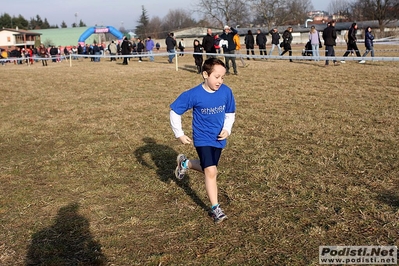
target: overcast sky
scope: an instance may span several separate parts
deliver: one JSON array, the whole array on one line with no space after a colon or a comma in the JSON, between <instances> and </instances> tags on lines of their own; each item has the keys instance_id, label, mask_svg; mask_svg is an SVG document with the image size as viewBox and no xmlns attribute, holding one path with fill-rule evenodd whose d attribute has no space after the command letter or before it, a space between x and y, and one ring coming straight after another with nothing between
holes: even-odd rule
<instances>
[{"instance_id":1,"label":"overcast sky","mask_svg":"<svg viewBox=\"0 0 399 266\"><path fill-rule=\"evenodd\" d=\"M11 17L21 15L28 20L38 14L42 19L46 18L51 25L61 25L63 20L70 27L76 20L77 24L81 20L88 26L100 25L111 26L118 28L122 26L128 29L134 29L141 14L143 4L150 18L157 16L162 19L169 11L177 9L192 10L198 4L198 0L113 0L109 1L95 0L29 0L25 1L17 0L9 0L6 4L2 5L1 13L8 13ZM326 10L330 0L312 0L313 5L315 10Z\"/></svg>"}]
</instances>

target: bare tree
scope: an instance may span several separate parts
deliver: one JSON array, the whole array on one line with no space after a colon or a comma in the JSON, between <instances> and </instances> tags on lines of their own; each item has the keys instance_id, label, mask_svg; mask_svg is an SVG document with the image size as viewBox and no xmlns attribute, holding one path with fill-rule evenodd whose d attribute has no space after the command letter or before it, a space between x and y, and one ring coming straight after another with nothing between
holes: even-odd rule
<instances>
[{"instance_id":1,"label":"bare tree","mask_svg":"<svg viewBox=\"0 0 399 266\"><path fill-rule=\"evenodd\" d=\"M191 13L188 11L181 9L178 9L174 10L170 10L166 16L164 18L162 22L162 28L165 33L164 38L168 32L173 30L191 27L197 25L196 21L191 17Z\"/></svg>"},{"instance_id":2,"label":"bare tree","mask_svg":"<svg viewBox=\"0 0 399 266\"><path fill-rule=\"evenodd\" d=\"M397 16L395 10L397 11L399 7L399 0L357 0L354 4L352 8L358 11L359 15L356 19L361 20L377 20L379 25L380 31L383 32L386 24Z\"/></svg>"},{"instance_id":3,"label":"bare tree","mask_svg":"<svg viewBox=\"0 0 399 266\"><path fill-rule=\"evenodd\" d=\"M267 25L269 28L274 25L299 24L304 22L307 17L307 12L311 10L313 7L310 0L252 0L252 8L255 15L256 15L257 21Z\"/></svg>"},{"instance_id":4,"label":"bare tree","mask_svg":"<svg viewBox=\"0 0 399 266\"><path fill-rule=\"evenodd\" d=\"M348 15L351 8L352 3L348 0L331 0L330 4L328 6L328 12L331 14L337 14L344 15Z\"/></svg>"},{"instance_id":5,"label":"bare tree","mask_svg":"<svg viewBox=\"0 0 399 266\"><path fill-rule=\"evenodd\" d=\"M279 25L284 18L285 17L281 17L278 19L278 13L280 13L279 16L280 15L285 12L278 12L284 10L285 10L286 5L286 1L284 0L252 0L252 8L253 12L256 16L256 22L267 25L270 29L273 25Z\"/></svg>"},{"instance_id":6,"label":"bare tree","mask_svg":"<svg viewBox=\"0 0 399 266\"><path fill-rule=\"evenodd\" d=\"M304 22L308 17L307 12L312 10L313 9L313 5L311 4L311 0L288 0L288 8L287 8L290 15L291 23L292 24L300 24Z\"/></svg>"},{"instance_id":7,"label":"bare tree","mask_svg":"<svg viewBox=\"0 0 399 266\"><path fill-rule=\"evenodd\" d=\"M240 24L240 25L249 22L250 16L249 10L249 6L245 0L199 0L197 12L203 15L204 20L208 21L221 27L226 24L234 26Z\"/></svg>"},{"instance_id":8,"label":"bare tree","mask_svg":"<svg viewBox=\"0 0 399 266\"><path fill-rule=\"evenodd\" d=\"M162 21L158 16L154 16L156 17L151 18L149 22L147 27L148 35L155 39L157 39L165 36L165 34L162 30Z\"/></svg>"}]
</instances>

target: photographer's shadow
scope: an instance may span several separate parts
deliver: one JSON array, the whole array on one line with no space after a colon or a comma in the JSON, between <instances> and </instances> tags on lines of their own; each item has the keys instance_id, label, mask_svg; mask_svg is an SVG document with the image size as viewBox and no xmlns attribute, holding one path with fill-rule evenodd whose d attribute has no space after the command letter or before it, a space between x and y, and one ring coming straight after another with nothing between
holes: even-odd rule
<instances>
[{"instance_id":1,"label":"photographer's shadow","mask_svg":"<svg viewBox=\"0 0 399 266\"><path fill-rule=\"evenodd\" d=\"M26 258L26 265L86 265L99 266L106 265L107 261L106 257L101 253L101 245L93 239L89 229L89 223L86 218L78 214L79 203L72 203L59 209L58 213L53 225L33 234L31 242L29 246Z\"/></svg>"},{"instance_id":2,"label":"photographer's shadow","mask_svg":"<svg viewBox=\"0 0 399 266\"><path fill-rule=\"evenodd\" d=\"M152 138L146 137L142 139L145 143L145 145L140 147L134 151L136 160L144 166L150 169L154 169L154 166L150 165L144 158L144 154L149 154L151 158L155 165L155 169L160 180L164 182L168 182L171 180L175 181L175 182L196 204L206 211L209 209L206 205L191 188L189 185L189 177L187 173L181 181L177 179L174 174L174 170L176 166L176 160L178 153L174 150L168 146L156 143L156 141Z\"/></svg>"}]
</instances>

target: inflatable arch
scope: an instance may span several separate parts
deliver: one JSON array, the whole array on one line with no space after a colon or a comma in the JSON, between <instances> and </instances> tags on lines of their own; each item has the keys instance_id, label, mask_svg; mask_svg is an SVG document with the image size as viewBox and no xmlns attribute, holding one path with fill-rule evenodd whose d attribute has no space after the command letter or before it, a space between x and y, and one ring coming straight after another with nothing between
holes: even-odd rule
<instances>
[{"instance_id":1,"label":"inflatable arch","mask_svg":"<svg viewBox=\"0 0 399 266\"><path fill-rule=\"evenodd\" d=\"M115 28L111 26L106 26L102 27L91 27L86 30L80 37L78 41L79 44L84 45L86 39L91 35L97 33L110 33L115 36L118 40L122 40L124 35L119 31Z\"/></svg>"}]
</instances>

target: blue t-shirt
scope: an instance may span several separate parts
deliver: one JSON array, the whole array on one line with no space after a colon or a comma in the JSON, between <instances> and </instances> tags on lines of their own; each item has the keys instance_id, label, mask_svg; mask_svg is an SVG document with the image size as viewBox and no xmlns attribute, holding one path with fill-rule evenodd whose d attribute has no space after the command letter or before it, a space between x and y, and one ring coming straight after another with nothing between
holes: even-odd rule
<instances>
[{"instance_id":1,"label":"blue t-shirt","mask_svg":"<svg viewBox=\"0 0 399 266\"><path fill-rule=\"evenodd\" d=\"M176 114L181 115L190 109L193 109L193 118L192 122L194 147L209 146L220 148L224 148L226 145L226 139L219 141L217 138L223 128L226 113L235 113L235 100L231 89L223 83L218 90L214 92L209 92L205 90L201 84L183 93L170 105L171 108Z\"/></svg>"}]
</instances>

